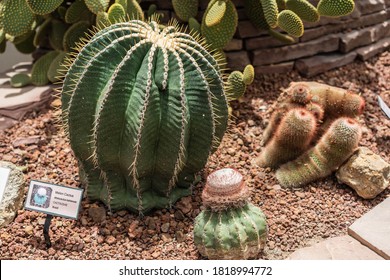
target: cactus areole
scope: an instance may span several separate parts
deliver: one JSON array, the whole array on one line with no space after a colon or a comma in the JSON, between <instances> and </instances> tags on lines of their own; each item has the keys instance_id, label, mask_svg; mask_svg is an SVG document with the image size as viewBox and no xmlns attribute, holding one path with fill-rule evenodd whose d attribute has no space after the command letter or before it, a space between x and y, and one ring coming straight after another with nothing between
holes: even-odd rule
<instances>
[{"instance_id":1,"label":"cactus areole","mask_svg":"<svg viewBox=\"0 0 390 280\"><path fill-rule=\"evenodd\" d=\"M218 146L226 130L228 118L228 106L223 86L224 82L217 62L205 48L191 36L181 32L174 26L168 26L163 29L155 22L146 23L142 21L134 20L129 22L114 24L96 33L81 49L70 66L64 81L62 92L63 117L73 151L79 161L80 179L85 186L87 195L91 200L101 200L112 210L127 209L137 212L145 212L154 208L165 208L180 198L190 194L190 187L195 179L195 174L203 168L209 156Z\"/></svg>"}]
</instances>

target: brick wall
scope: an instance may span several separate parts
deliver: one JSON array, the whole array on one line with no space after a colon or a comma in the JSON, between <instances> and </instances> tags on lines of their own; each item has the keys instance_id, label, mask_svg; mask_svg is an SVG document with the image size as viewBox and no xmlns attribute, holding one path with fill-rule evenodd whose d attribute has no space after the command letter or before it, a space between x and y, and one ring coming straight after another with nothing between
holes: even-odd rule
<instances>
[{"instance_id":1,"label":"brick wall","mask_svg":"<svg viewBox=\"0 0 390 280\"><path fill-rule=\"evenodd\" d=\"M264 31L257 30L246 17L243 5L244 0L232 0L236 5L239 16L239 23L234 39L225 47L229 68L241 70L249 63L253 64L257 74L268 73L284 73L295 69L305 76L312 76L337 67L350 63L356 59L365 60L389 48L390 44L390 0L355 0L355 11L348 16L334 19L323 17L318 23L305 23L305 34L292 44L286 45L270 36ZM164 20L175 17L170 0L155 1L151 0L143 0L141 4L146 6L154 2L165 16ZM197 16L200 21L209 0L200 0L201 11ZM313 5L319 0L312 0Z\"/></svg>"}]
</instances>

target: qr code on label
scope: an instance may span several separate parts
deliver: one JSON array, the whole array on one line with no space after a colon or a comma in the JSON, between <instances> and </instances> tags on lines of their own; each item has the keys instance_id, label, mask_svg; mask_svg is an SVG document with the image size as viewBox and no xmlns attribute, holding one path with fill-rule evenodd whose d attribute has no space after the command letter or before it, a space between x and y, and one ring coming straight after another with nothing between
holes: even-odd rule
<instances>
[{"instance_id":1,"label":"qr code on label","mask_svg":"<svg viewBox=\"0 0 390 280\"><path fill-rule=\"evenodd\" d=\"M30 203L33 206L35 206L43 208L47 208L49 207L52 193L52 188L35 184L33 186L31 198Z\"/></svg>"}]
</instances>

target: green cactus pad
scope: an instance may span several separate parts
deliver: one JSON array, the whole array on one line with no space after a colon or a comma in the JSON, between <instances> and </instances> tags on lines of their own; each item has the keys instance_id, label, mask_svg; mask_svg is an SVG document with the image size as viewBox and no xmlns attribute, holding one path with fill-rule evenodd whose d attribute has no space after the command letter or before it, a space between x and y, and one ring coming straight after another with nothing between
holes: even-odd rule
<instances>
[{"instance_id":1,"label":"green cactus pad","mask_svg":"<svg viewBox=\"0 0 390 280\"><path fill-rule=\"evenodd\" d=\"M225 14L226 10L226 2L221 0L222 1L217 1L213 4L205 15L205 23L207 27L210 27L219 23L220 23Z\"/></svg>"},{"instance_id":2,"label":"green cactus pad","mask_svg":"<svg viewBox=\"0 0 390 280\"><path fill-rule=\"evenodd\" d=\"M48 70L53 60L58 56L59 52L57 51L51 51L39 58L33 65L31 73L31 81L34 85L38 86L42 86L48 84L49 80L47 76Z\"/></svg>"},{"instance_id":3,"label":"green cactus pad","mask_svg":"<svg viewBox=\"0 0 390 280\"><path fill-rule=\"evenodd\" d=\"M238 15L235 7L233 3L229 0L223 0L226 4L226 10L223 19L219 23L212 26L207 26L205 21L209 10L210 10L214 3L221 0L215 0L210 2L203 18L201 26L201 30L202 34L206 40L206 43L211 45L210 46L215 49L221 49L232 39L237 27L238 21Z\"/></svg>"},{"instance_id":4,"label":"green cactus pad","mask_svg":"<svg viewBox=\"0 0 390 280\"><path fill-rule=\"evenodd\" d=\"M75 23L79 21L83 21L88 20L90 19L91 13L83 0L76 0L76 1L72 3L70 7L67 10L65 16L65 21L70 24Z\"/></svg>"},{"instance_id":5,"label":"green cactus pad","mask_svg":"<svg viewBox=\"0 0 390 280\"><path fill-rule=\"evenodd\" d=\"M35 15L33 13L30 9L25 0L4 0L3 3L3 28L6 33L14 37L23 35L31 30L35 19Z\"/></svg>"},{"instance_id":6,"label":"green cactus pad","mask_svg":"<svg viewBox=\"0 0 390 280\"><path fill-rule=\"evenodd\" d=\"M227 260L250 259L255 258L264 247L266 242L268 231L266 222L266 218L261 209L248 202L242 207L228 209L224 211L215 212L208 209L204 210L195 218L194 229L194 242L200 253L204 256L210 259L223 259Z\"/></svg>"},{"instance_id":7,"label":"green cactus pad","mask_svg":"<svg viewBox=\"0 0 390 280\"><path fill-rule=\"evenodd\" d=\"M295 160L282 165L276 172L276 177L280 184L285 187L297 187L305 185L311 182L329 175L348 159L357 148L361 137L361 129L359 125L355 120L348 118L340 118L335 121L332 124L316 145Z\"/></svg>"},{"instance_id":8,"label":"green cactus pad","mask_svg":"<svg viewBox=\"0 0 390 280\"><path fill-rule=\"evenodd\" d=\"M109 6L110 0L84 0L86 5L91 12L95 14L97 14L100 12L105 12Z\"/></svg>"},{"instance_id":9,"label":"green cactus pad","mask_svg":"<svg viewBox=\"0 0 390 280\"><path fill-rule=\"evenodd\" d=\"M243 96L246 90L246 86L243 80L243 75L244 74L239 71L235 71L231 72L228 78L226 89L226 94L229 99L230 100L234 100L239 98Z\"/></svg>"},{"instance_id":10,"label":"green cactus pad","mask_svg":"<svg viewBox=\"0 0 390 280\"><path fill-rule=\"evenodd\" d=\"M194 18L191 17L190 19L189 17L188 24L190 32L193 32L193 34L201 34L201 26L199 22Z\"/></svg>"},{"instance_id":11,"label":"green cactus pad","mask_svg":"<svg viewBox=\"0 0 390 280\"><path fill-rule=\"evenodd\" d=\"M49 35L49 40L50 44L54 50L59 50L59 51L63 50L63 42L65 35L66 32L68 28L68 25L61 21L57 20L52 20L52 24L51 29Z\"/></svg>"},{"instance_id":12,"label":"green cactus pad","mask_svg":"<svg viewBox=\"0 0 390 280\"><path fill-rule=\"evenodd\" d=\"M115 0L115 3L122 5L122 6L126 11L127 9L128 4L127 0Z\"/></svg>"},{"instance_id":13,"label":"green cactus pad","mask_svg":"<svg viewBox=\"0 0 390 280\"><path fill-rule=\"evenodd\" d=\"M86 186L86 193L90 199L104 201L113 211L124 208L137 212L145 212L154 208L164 208L183 196L189 195L197 172L203 168L209 156L218 146L227 127L228 115L228 108L219 67L210 53L189 35L181 32L175 27L169 26L161 30L159 24L153 21L149 23L134 20L129 22L114 24L96 33L81 50L70 67L64 80L62 92L62 105L63 117L70 139L71 146L80 163L80 174L85 174Z\"/></svg>"},{"instance_id":14,"label":"green cactus pad","mask_svg":"<svg viewBox=\"0 0 390 280\"><path fill-rule=\"evenodd\" d=\"M349 14L353 12L355 5L354 1L352 0L320 0L320 1L317 6L318 11L321 16L336 17L344 16Z\"/></svg>"},{"instance_id":15,"label":"green cactus pad","mask_svg":"<svg viewBox=\"0 0 390 280\"><path fill-rule=\"evenodd\" d=\"M199 0L172 0L172 2L173 8L177 17L183 21L188 22L189 18L193 17L194 18L195 18L198 12Z\"/></svg>"},{"instance_id":16,"label":"green cactus pad","mask_svg":"<svg viewBox=\"0 0 390 280\"><path fill-rule=\"evenodd\" d=\"M296 42L296 40L292 37L286 34L282 33L279 32L271 29L268 30L269 35L273 37L278 40L287 44L292 44Z\"/></svg>"},{"instance_id":17,"label":"green cactus pad","mask_svg":"<svg viewBox=\"0 0 390 280\"><path fill-rule=\"evenodd\" d=\"M41 15L45 15L50 13L54 11L62 4L63 0L48 0L44 1L40 0L25 0L30 8L33 12L34 14Z\"/></svg>"},{"instance_id":18,"label":"green cactus pad","mask_svg":"<svg viewBox=\"0 0 390 280\"><path fill-rule=\"evenodd\" d=\"M122 5L115 3L112 5L111 5L107 13L108 14L108 18L111 23L115 23L124 21L125 19L125 11L122 6Z\"/></svg>"},{"instance_id":19,"label":"green cactus pad","mask_svg":"<svg viewBox=\"0 0 390 280\"><path fill-rule=\"evenodd\" d=\"M149 18L153 16L156 12L157 10L157 6L155 4L151 4L148 9L147 12L147 17Z\"/></svg>"},{"instance_id":20,"label":"green cactus pad","mask_svg":"<svg viewBox=\"0 0 390 280\"><path fill-rule=\"evenodd\" d=\"M27 36L22 36L25 37L23 40L16 43L15 44L15 48L20 52L24 54L29 54L33 53L36 49L33 42L34 42L34 38L36 34L36 32L34 31L30 31L32 32L27 33Z\"/></svg>"},{"instance_id":21,"label":"green cactus pad","mask_svg":"<svg viewBox=\"0 0 390 280\"><path fill-rule=\"evenodd\" d=\"M53 83L60 81L60 77L64 74L65 68L63 65L67 56L67 53L65 52L59 52L58 54L53 60L49 67L48 71L47 76L50 82Z\"/></svg>"},{"instance_id":22,"label":"green cactus pad","mask_svg":"<svg viewBox=\"0 0 390 280\"><path fill-rule=\"evenodd\" d=\"M23 87L27 85L31 84L31 77L27 74L23 73L19 73L11 77L10 82L11 86L16 88Z\"/></svg>"},{"instance_id":23,"label":"green cactus pad","mask_svg":"<svg viewBox=\"0 0 390 280\"><path fill-rule=\"evenodd\" d=\"M85 37L89 30L90 26L89 22L83 21L81 21L74 24L70 27L67 30L64 35L63 42L63 49L67 52L74 50L79 42L80 42L80 39Z\"/></svg>"},{"instance_id":24,"label":"green cactus pad","mask_svg":"<svg viewBox=\"0 0 390 280\"><path fill-rule=\"evenodd\" d=\"M144 20L144 14L142 9L138 2L135 0L127 0L127 14L131 20Z\"/></svg>"},{"instance_id":25,"label":"green cactus pad","mask_svg":"<svg viewBox=\"0 0 390 280\"><path fill-rule=\"evenodd\" d=\"M279 11L278 10L278 6L276 0L260 0L264 14L265 19L267 23L271 28L275 28L277 26L278 20L278 15Z\"/></svg>"},{"instance_id":26,"label":"green cactus pad","mask_svg":"<svg viewBox=\"0 0 390 280\"><path fill-rule=\"evenodd\" d=\"M293 11L287 10L283 10L285 11L280 12L278 16L278 25L281 29L285 31L290 35L294 37L299 37L303 35L304 30L304 26L302 21Z\"/></svg>"},{"instance_id":27,"label":"green cactus pad","mask_svg":"<svg viewBox=\"0 0 390 280\"><path fill-rule=\"evenodd\" d=\"M292 11L300 17L303 21L312 22L316 22L318 21L320 17L318 12L316 8L311 3L306 0L286 0L286 8Z\"/></svg>"},{"instance_id":28,"label":"green cactus pad","mask_svg":"<svg viewBox=\"0 0 390 280\"><path fill-rule=\"evenodd\" d=\"M249 85L253 83L255 77L255 73L254 68L252 65L248 65L244 68L243 75L243 80L244 84L248 86Z\"/></svg>"},{"instance_id":29,"label":"green cactus pad","mask_svg":"<svg viewBox=\"0 0 390 280\"><path fill-rule=\"evenodd\" d=\"M65 17L67 10L67 8L63 6L59 6L57 10L57 12L59 16L62 21L65 21Z\"/></svg>"},{"instance_id":30,"label":"green cactus pad","mask_svg":"<svg viewBox=\"0 0 390 280\"><path fill-rule=\"evenodd\" d=\"M259 29L266 30L270 29L270 27L267 22L265 18L263 9L261 3L261 1L245 0L244 4L245 10L246 15L247 15L251 22L255 27Z\"/></svg>"},{"instance_id":31,"label":"green cactus pad","mask_svg":"<svg viewBox=\"0 0 390 280\"><path fill-rule=\"evenodd\" d=\"M49 33L51 28L51 18L48 18L37 28L33 43L35 47L38 47L45 41L46 37Z\"/></svg>"}]
</instances>

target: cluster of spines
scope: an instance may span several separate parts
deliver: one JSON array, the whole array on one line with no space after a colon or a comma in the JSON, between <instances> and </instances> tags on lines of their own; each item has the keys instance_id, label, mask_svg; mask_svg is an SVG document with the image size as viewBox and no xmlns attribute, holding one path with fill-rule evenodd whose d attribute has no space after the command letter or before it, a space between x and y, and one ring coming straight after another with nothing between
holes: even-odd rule
<instances>
[{"instance_id":1,"label":"cluster of spines","mask_svg":"<svg viewBox=\"0 0 390 280\"><path fill-rule=\"evenodd\" d=\"M162 30L156 22L146 23L134 20L127 23L118 23L96 33L81 49L66 75L62 92L63 116L73 149L88 182L87 195L92 199L101 200L114 210L122 208L127 208L134 211L145 212L153 208L165 207L184 195L188 195L190 186L194 178L194 173L202 169L208 157L217 147L227 126L227 101L223 91L223 78L217 63L207 51L189 35L181 32L175 27L169 26ZM107 70L100 75L109 75L108 91L102 91L102 84L93 69L103 62ZM106 57L109 53L118 51L114 47L122 42L130 48L119 55ZM132 89L126 94L109 94L124 89L118 85L123 82L127 83L125 88ZM139 75L128 70L134 69L135 62L145 74ZM130 139L126 145L118 144L120 135ZM189 114L206 117L202 120L191 116L191 129L189 125ZM135 99L127 110L126 105L130 96ZM126 119L124 112L130 110L131 119ZM196 77L189 78L187 73L197 73ZM158 144L160 149L152 149L153 143ZM191 90L192 83L196 83L196 90ZM89 100L82 106L78 105L84 100ZM115 132L126 128L126 133ZM194 71L185 71L189 66ZM164 164L153 164L162 160ZM133 87L136 82L141 88ZM156 143L156 133L160 138ZM155 67L162 70L154 71ZM128 124L123 127L120 123ZM164 94L157 93L164 90ZM85 98L88 91L89 98ZM174 122L171 126L167 122ZM121 73L127 69L126 74ZM93 131L92 135L87 131Z\"/></svg>"},{"instance_id":2,"label":"cluster of spines","mask_svg":"<svg viewBox=\"0 0 390 280\"><path fill-rule=\"evenodd\" d=\"M314 82L292 83L286 91L288 101L281 104L271 116L269 123L264 132L262 143L265 147L256 161L257 164L263 167L280 168L277 172L277 177L281 185L293 187L305 184L328 175L338 167L356 148L360 138L360 127L354 119L363 112L364 100L358 95L347 90ZM297 112L304 112L312 117L313 123L303 122L304 118L301 118L301 123L306 125L306 138L297 127L293 129L287 125L296 121ZM304 166L296 168L299 164ZM313 144L314 148L309 149Z\"/></svg>"},{"instance_id":3,"label":"cluster of spines","mask_svg":"<svg viewBox=\"0 0 390 280\"><path fill-rule=\"evenodd\" d=\"M207 179L206 186L202 193L202 198L205 209L196 217L194 227L194 242L201 254L210 259L244 259L255 258L258 254L265 246L267 235L267 229L266 218L261 209L248 202L249 192L241 174L236 170L229 168L225 168L216 171L210 174Z\"/></svg>"},{"instance_id":4,"label":"cluster of spines","mask_svg":"<svg viewBox=\"0 0 390 280\"><path fill-rule=\"evenodd\" d=\"M357 148L361 135L360 125L353 119L344 117L335 120L324 135L320 139L318 143L312 148L293 161L288 162L281 166L276 172L276 177L281 185L285 187L298 187L309 183L315 180L323 178L329 175L339 167L344 162L350 157Z\"/></svg>"}]
</instances>

